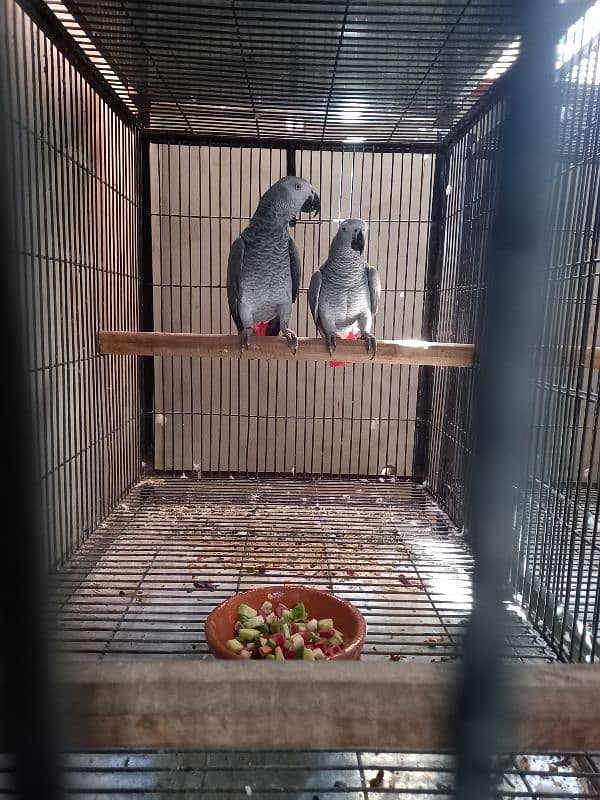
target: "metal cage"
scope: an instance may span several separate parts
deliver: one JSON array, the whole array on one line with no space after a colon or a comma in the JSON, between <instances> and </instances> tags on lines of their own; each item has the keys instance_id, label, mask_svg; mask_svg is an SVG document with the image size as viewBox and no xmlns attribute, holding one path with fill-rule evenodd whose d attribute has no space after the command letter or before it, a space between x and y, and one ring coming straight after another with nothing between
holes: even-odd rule
<instances>
[{"instance_id":1,"label":"metal cage","mask_svg":"<svg viewBox=\"0 0 600 800\"><path fill-rule=\"evenodd\" d=\"M479 345L488 307L488 244L497 202L502 134L510 109L519 32L512 0L366 2L305 0L301 3L131 0L3 0L0 10L0 69L6 89L2 114L9 131L11 214L35 433L36 496L42 509L46 563L57 579L52 601L60 622L58 647L71 657L85 659L123 654L206 657L201 624L217 600L265 575L266 582L302 578L360 603L371 624L366 659L453 660L461 653L465 620L469 613L472 558L468 545L471 474L479 453L472 420L480 370ZM598 388L599 87L600 5L574 0L562 4L556 81L558 113L548 219L543 322L535 352L528 466L514 488L511 622L505 640L508 661L596 661L600 652ZM338 370L321 363L98 355L99 330L232 333L225 291L227 252L267 186L285 174L301 174L319 187L323 206L320 220L296 220L291 230L304 262L304 281L292 321L301 336L312 330L305 295L310 274L322 264L338 221L360 215L370 226L368 259L379 267L384 291L375 329L379 338L474 344L472 368L354 364ZM374 797L381 792L372 770L383 763L403 776L381 791L447 797L453 778L445 755L327 754L314 790ZM501 796L553 797L562 787L541 788L534 778L560 773L577 797L598 797L598 757L579 755L555 767L516 755L500 769ZM224 755L188 753L189 782L176 791L245 792L243 783L213 781ZM120 770L119 754L91 753L87 767L74 755L68 765L77 792L86 797L86 775ZM150 752L129 754L143 774L172 769L179 756ZM274 540L297 556L277 563L268 554ZM256 774L271 763L265 754L247 764ZM129 777L106 791L139 789ZM301 753L291 771L307 766Z\"/></svg>"}]
</instances>

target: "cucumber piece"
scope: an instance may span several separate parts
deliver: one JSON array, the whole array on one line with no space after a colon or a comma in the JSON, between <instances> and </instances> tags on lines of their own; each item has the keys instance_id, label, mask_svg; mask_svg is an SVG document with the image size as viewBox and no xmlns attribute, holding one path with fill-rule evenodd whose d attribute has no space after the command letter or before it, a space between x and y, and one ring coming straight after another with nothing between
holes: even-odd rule
<instances>
[{"instance_id":1,"label":"cucumber piece","mask_svg":"<svg viewBox=\"0 0 600 800\"><path fill-rule=\"evenodd\" d=\"M236 639L231 639L233 640L228 640L226 644L228 648L237 654L241 653L244 649L244 645Z\"/></svg>"},{"instance_id":2,"label":"cucumber piece","mask_svg":"<svg viewBox=\"0 0 600 800\"><path fill-rule=\"evenodd\" d=\"M297 660L304 660L306 649L303 643L302 646L295 648L295 656Z\"/></svg>"},{"instance_id":3,"label":"cucumber piece","mask_svg":"<svg viewBox=\"0 0 600 800\"><path fill-rule=\"evenodd\" d=\"M314 658L315 661L326 660L326 656L320 648L316 648L312 651Z\"/></svg>"},{"instance_id":4,"label":"cucumber piece","mask_svg":"<svg viewBox=\"0 0 600 800\"><path fill-rule=\"evenodd\" d=\"M276 622L278 618L276 616L273 612L271 612L266 615L266 620L267 624L271 625L275 622Z\"/></svg>"},{"instance_id":5,"label":"cucumber piece","mask_svg":"<svg viewBox=\"0 0 600 800\"><path fill-rule=\"evenodd\" d=\"M303 603L298 603L291 611L292 617L295 621L299 622L303 622L307 620L307 615L305 607Z\"/></svg>"},{"instance_id":6,"label":"cucumber piece","mask_svg":"<svg viewBox=\"0 0 600 800\"><path fill-rule=\"evenodd\" d=\"M285 660L283 654L283 652L280 646L275 647L275 660L278 661L283 661Z\"/></svg>"},{"instance_id":7,"label":"cucumber piece","mask_svg":"<svg viewBox=\"0 0 600 800\"><path fill-rule=\"evenodd\" d=\"M333 620L331 619L323 619L318 621L318 629L319 631L323 629L333 629Z\"/></svg>"},{"instance_id":8,"label":"cucumber piece","mask_svg":"<svg viewBox=\"0 0 600 800\"><path fill-rule=\"evenodd\" d=\"M304 651L303 660L310 661L314 661L315 657L313 652L310 648L305 648Z\"/></svg>"},{"instance_id":9,"label":"cucumber piece","mask_svg":"<svg viewBox=\"0 0 600 800\"><path fill-rule=\"evenodd\" d=\"M267 660L276 660L275 656L273 654L269 654L264 657L266 661Z\"/></svg>"},{"instance_id":10,"label":"cucumber piece","mask_svg":"<svg viewBox=\"0 0 600 800\"><path fill-rule=\"evenodd\" d=\"M309 640L311 642L315 642L319 641L321 637L316 633L311 633Z\"/></svg>"},{"instance_id":11,"label":"cucumber piece","mask_svg":"<svg viewBox=\"0 0 600 800\"><path fill-rule=\"evenodd\" d=\"M334 635L330 640L333 646L334 645L341 645L343 642L343 636L340 631L335 630Z\"/></svg>"},{"instance_id":12,"label":"cucumber piece","mask_svg":"<svg viewBox=\"0 0 600 800\"><path fill-rule=\"evenodd\" d=\"M291 645L292 649L296 650L302 646L304 646L304 638L299 634L297 633L292 635L291 640Z\"/></svg>"},{"instance_id":13,"label":"cucumber piece","mask_svg":"<svg viewBox=\"0 0 600 800\"><path fill-rule=\"evenodd\" d=\"M286 639L289 639L291 635L290 628L288 624L284 623L281 630L283 633Z\"/></svg>"},{"instance_id":14,"label":"cucumber piece","mask_svg":"<svg viewBox=\"0 0 600 800\"><path fill-rule=\"evenodd\" d=\"M239 604L237 611L238 617L243 616L250 618L257 617L258 613L255 609L245 604Z\"/></svg>"},{"instance_id":15,"label":"cucumber piece","mask_svg":"<svg viewBox=\"0 0 600 800\"><path fill-rule=\"evenodd\" d=\"M316 619L312 619L306 624L306 629L310 631L311 632L316 632L318 628L318 622Z\"/></svg>"},{"instance_id":16,"label":"cucumber piece","mask_svg":"<svg viewBox=\"0 0 600 800\"><path fill-rule=\"evenodd\" d=\"M244 627L249 628L258 628L264 624L264 621L261 615L257 615L248 619L244 626Z\"/></svg>"},{"instance_id":17,"label":"cucumber piece","mask_svg":"<svg viewBox=\"0 0 600 800\"><path fill-rule=\"evenodd\" d=\"M297 623L296 626L299 632L300 631L306 631L307 629L307 628L306 624L302 623Z\"/></svg>"},{"instance_id":18,"label":"cucumber piece","mask_svg":"<svg viewBox=\"0 0 600 800\"><path fill-rule=\"evenodd\" d=\"M262 646L266 646L268 642L266 641L268 640L260 636L259 640L259 644L262 648Z\"/></svg>"},{"instance_id":19,"label":"cucumber piece","mask_svg":"<svg viewBox=\"0 0 600 800\"><path fill-rule=\"evenodd\" d=\"M267 639L267 645L272 648L271 649L275 650L276 646L277 648L277 643L272 639Z\"/></svg>"},{"instance_id":20,"label":"cucumber piece","mask_svg":"<svg viewBox=\"0 0 600 800\"><path fill-rule=\"evenodd\" d=\"M252 658L252 653L245 649L239 653L239 657L244 659L248 659Z\"/></svg>"},{"instance_id":21,"label":"cucumber piece","mask_svg":"<svg viewBox=\"0 0 600 800\"><path fill-rule=\"evenodd\" d=\"M252 628L243 628L238 631L238 638L242 641L248 642L256 639L260 636L260 632L256 629Z\"/></svg>"},{"instance_id":22,"label":"cucumber piece","mask_svg":"<svg viewBox=\"0 0 600 800\"><path fill-rule=\"evenodd\" d=\"M268 615L271 611L272 613L273 606L271 602L267 600L267 601L263 602L263 603L260 610L264 611Z\"/></svg>"}]
</instances>

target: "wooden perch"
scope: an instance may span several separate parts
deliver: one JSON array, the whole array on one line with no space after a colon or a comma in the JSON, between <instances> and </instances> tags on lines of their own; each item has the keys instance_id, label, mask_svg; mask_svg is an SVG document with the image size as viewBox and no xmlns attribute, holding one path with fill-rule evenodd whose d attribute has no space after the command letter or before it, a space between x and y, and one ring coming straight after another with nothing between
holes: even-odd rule
<instances>
[{"instance_id":1,"label":"wooden perch","mask_svg":"<svg viewBox=\"0 0 600 800\"><path fill-rule=\"evenodd\" d=\"M415 749L431 751L454 746L456 733L453 712L460 670L452 664L433 664L345 662L322 664L207 662L186 659L140 660L76 663L64 688L75 714L75 743L80 747L136 748L140 747L267 748L401 750ZM600 750L600 670L589 665L508 665L509 696L516 710L515 728L508 747L521 752L566 752ZM317 716L307 713L306 686L310 683L310 706L325 711ZM288 724L278 724L283 708Z\"/></svg>"},{"instance_id":2,"label":"wooden perch","mask_svg":"<svg viewBox=\"0 0 600 800\"><path fill-rule=\"evenodd\" d=\"M171 357L228 358L311 361L347 361L353 363L370 363L364 343L360 341L339 340L333 360L329 354L322 338L300 338L298 351L295 357L282 337L253 337L248 351L240 357L240 337L227 335L123 331L100 331L99 336L99 353L105 355L111 354L126 355ZM473 367L474 349L472 344L428 342L417 340L380 340L374 363L386 364L455 367ZM586 367L600 368L600 347L586 349Z\"/></svg>"},{"instance_id":3,"label":"wooden perch","mask_svg":"<svg viewBox=\"0 0 600 800\"><path fill-rule=\"evenodd\" d=\"M306 361L332 361L323 338L300 338L298 350L295 357L283 337L252 337L249 350L240 357L240 336L180 333L101 331L99 335L99 350L101 354L113 354L147 356L175 356L256 359L276 359ZM417 340L378 341L378 351L373 363L443 366L450 367L471 367L473 362L473 346L469 344L424 342ZM333 360L357 363L369 363L369 358L364 341L339 340Z\"/></svg>"}]
</instances>

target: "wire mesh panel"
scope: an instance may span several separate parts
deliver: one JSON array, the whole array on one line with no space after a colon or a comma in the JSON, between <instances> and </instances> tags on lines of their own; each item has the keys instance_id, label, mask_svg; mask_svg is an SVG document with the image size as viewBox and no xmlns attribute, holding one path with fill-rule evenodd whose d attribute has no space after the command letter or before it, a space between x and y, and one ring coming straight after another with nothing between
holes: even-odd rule
<instances>
[{"instance_id":1,"label":"wire mesh panel","mask_svg":"<svg viewBox=\"0 0 600 800\"><path fill-rule=\"evenodd\" d=\"M199 800L243 800L249 796L277 800L313 800L318 797L336 800L383 800L390 797L424 800L450 800L455 796L455 767L453 754L447 753L415 752L408 753L384 752L280 751L184 751L143 749L131 751L117 750L91 750L68 754L64 760L64 781L71 800L122 800L131 796L139 800ZM583 753L546 755L516 753L499 757L494 766L491 782L496 800L555 800L600 798L600 755ZM10 792L10 762L0 757L0 792Z\"/></svg>"},{"instance_id":2,"label":"wire mesh panel","mask_svg":"<svg viewBox=\"0 0 600 800\"><path fill-rule=\"evenodd\" d=\"M60 576L54 598L59 621L58 646L65 653L82 658L133 655L208 657L204 626L207 614L225 598L258 585L303 584L331 591L355 604L366 618L368 631L362 659L443 661L455 659L461 650L466 620L470 612L472 558L453 524L421 487L409 481L248 478L184 478L163 475L140 482L92 538L88 539ZM551 651L514 608L507 631L505 652L507 659L524 662L554 659Z\"/></svg>"},{"instance_id":3,"label":"wire mesh panel","mask_svg":"<svg viewBox=\"0 0 600 800\"><path fill-rule=\"evenodd\" d=\"M416 367L364 366L332 368L324 364L268 363L181 359L155 360L155 466L169 470L323 473L328 474L377 474L387 467L397 475L411 475L417 381ZM156 330L211 333L234 332L226 300L226 270L229 247L254 212L261 193L286 173L287 154L285 150L213 146L151 145L151 163L154 306L154 326ZM426 154L384 153L361 149L344 152L303 150L296 153L296 171L312 183L321 196L322 212L317 220L300 219L292 229L304 267L303 283L290 325L303 336L316 334L305 291L312 273L326 260L330 241L342 219L361 215L370 225L367 259L380 270L383 292L374 332L381 338L419 338L421 330L422 296L429 228L433 157Z\"/></svg>"},{"instance_id":4,"label":"wire mesh panel","mask_svg":"<svg viewBox=\"0 0 600 800\"><path fill-rule=\"evenodd\" d=\"M150 128L202 135L287 138L337 143L355 135L379 142L406 141L436 143L492 83L495 65L508 51L514 59L516 30L511 0L455 0L445 3L408 0L396 2L353 2L349 0L305 0L295 3L248 0L184 3L173 0L70 0L67 4L130 91L131 99L150 111Z\"/></svg>"},{"instance_id":5,"label":"wire mesh panel","mask_svg":"<svg viewBox=\"0 0 600 800\"><path fill-rule=\"evenodd\" d=\"M14 166L12 220L21 272L23 332L36 426L37 456L45 527L48 532L48 562L51 568L59 566L108 512L139 475L137 367L132 359L101 358L96 355L96 333L100 327L134 329L138 326L137 225L137 135L104 102L57 47L12 0L3 0L0 6L0 66L10 105L1 112L11 120L11 159Z\"/></svg>"},{"instance_id":6,"label":"wire mesh panel","mask_svg":"<svg viewBox=\"0 0 600 800\"><path fill-rule=\"evenodd\" d=\"M486 245L495 202L496 166L499 127L504 113L503 104L497 103L451 147L444 170L439 170L437 191L444 195L443 213L442 268L432 289L432 339L439 341L471 342L476 345L484 307L486 279ZM433 372L428 458L426 476L431 491L457 524L463 524L466 504L465 492L473 447L471 428L472 401L477 372L477 362L471 370L435 368Z\"/></svg>"},{"instance_id":7,"label":"wire mesh panel","mask_svg":"<svg viewBox=\"0 0 600 800\"><path fill-rule=\"evenodd\" d=\"M570 29L559 49L559 68L557 85L561 107L561 122L557 137L555 174L553 180L545 327L538 358L537 389L529 478L520 514L520 547L515 563L515 584L531 617L565 660L595 660L600 652L598 637L600 610L598 575L600 564L598 479L600 467L598 431L598 370L591 368L586 349L598 345L599 306L598 251L600 232L600 174L598 167L600 148L600 65L600 10L597 4L581 21Z\"/></svg>"}]
</instances>

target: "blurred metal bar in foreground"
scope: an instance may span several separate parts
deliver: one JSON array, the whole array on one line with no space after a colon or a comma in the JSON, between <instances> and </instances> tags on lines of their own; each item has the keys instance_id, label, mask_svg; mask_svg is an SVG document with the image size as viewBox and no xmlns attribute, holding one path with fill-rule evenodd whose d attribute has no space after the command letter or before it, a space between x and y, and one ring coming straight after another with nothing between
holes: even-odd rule
<instances>
[{"instance_id":1,"label":"blurred metal bar in foreground","mask_svg":"<svg viewBox=\"0 0 600 800\"><path fill-rule=\"evenodd\" d=\"M524 697L505 678L502 658L505 632L504 598L512 549L515 490L526 465L534 376L534 349L541 335L543 314L543 236L556 106L554 97L555 49L557 43L556 2L545 0L515 0L512 7L521 33L521 50L508 103L507 118L500 135L499 181L497 202L488 253L488 282L483 330L476 358L480 365L476 386L474 423L475 453L471 483L471 536L475 561L473 580L473 609L465 639L464 668L459 698L458 731L457 798L461 800L483 800L490 795L489 773L493 754L504 750L511 707L518 707L519 717L527 713Z\"/></svg>"},{"instance_id":2,"label":"blurred metal bar in foreground","mask_svg":"<svg viewBox=\"0 0 600 800\"><path fill-rule=\"evenodd\" d=\"M3 512L2 522L3 552L0 561L0 627L2 639L0 650L0 747L9 757L9 766L14 769L16 796L22 800L57 800L61 795L59 785L58 742L49 647L49 628L45 605L47 576L43 567L41 530L39 520L40 499L37 493L39 485L33 478L32 459L34 451L30 394L27 387L23 338L24 325L20 313L24 307L19 289L23 266L17 257L13 231L9 231L8 221L15 176L9 166L9 132L5 123L10 117L0 113L0 248L3 254L2 290L0 294L0 332L3 344L0 401L0 502ZM5 109L4 97L0 97L0 109ZM18 225L27 225L29 220L19 219ZM0 79L0 96L5 85Z\"/></svg>"}]
</instances>

